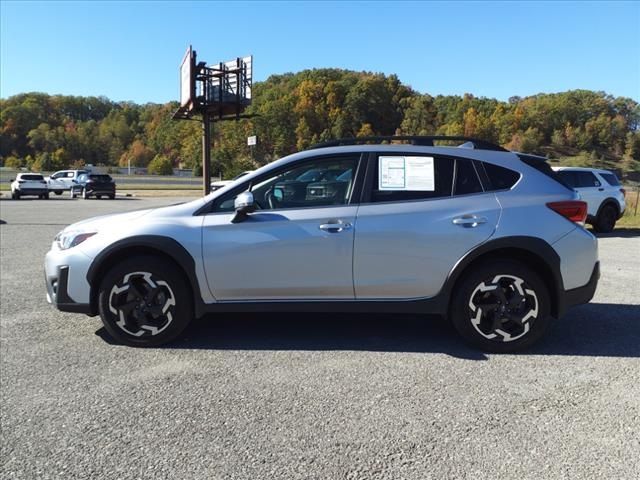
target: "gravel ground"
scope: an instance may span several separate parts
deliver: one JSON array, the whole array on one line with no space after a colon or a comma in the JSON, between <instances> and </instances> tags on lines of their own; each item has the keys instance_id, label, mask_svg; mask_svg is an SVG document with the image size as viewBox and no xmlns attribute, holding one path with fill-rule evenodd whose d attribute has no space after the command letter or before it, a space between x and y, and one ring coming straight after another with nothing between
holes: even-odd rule
<instances>
[{"instance_id":1,"label":"gravel ground","mask_svg":"<svg viewBox=\"0 0 640 480\"><path fill-rule=\"evenodd\" d=\"M576 308L554 324L544 341L520 355L486 355L466 348L444 322L409 316L297 315L231 315L194 322L183 339L169 347L141 350L111 344L98 319L58 312L46 304L42 269L43 257L56 233L66 224L93 215L175 202L179 199L64 200L0 201L1 234L0 413L1 427L0 476L4 479L76 478L161 479L281 479L574 478L640 479L640 231L616 233L601 239L602 279L593 303Z\"/></svg>"}]
</instances>

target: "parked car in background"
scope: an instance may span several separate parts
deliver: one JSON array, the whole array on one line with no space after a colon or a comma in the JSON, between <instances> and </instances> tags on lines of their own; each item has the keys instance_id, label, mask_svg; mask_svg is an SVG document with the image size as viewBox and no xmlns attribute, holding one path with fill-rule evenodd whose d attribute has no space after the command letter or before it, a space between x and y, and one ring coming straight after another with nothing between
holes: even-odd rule
<instances>
[{"instance_id":1,"label":"parked car in background","mask_svg":"<svg viewBox=\"0 0 640 480\"><path fill-rule=\"evenodd\" d=\"M11 180L11 194L13 199L17 200L24 196L37 196L42 199L49 199L49 191L47 185L47 183L42 174L34 173L18 173L15 180Z\"/></svg>"},{"instance_id":2,"label":"parked car in background","mask_svg":"<svg viewBox=\"0 0 640 480\"><path fill-rule=\"evenodd\" d=\"M80 175L88 173L90 172L87 170L61 170L63 171L58 171L45 178L47 182L49 190L53 192L57 195L61 195L65 191L70 190L75 180L77 180Z\"/></svg>"},{"instance_id":3,"label":"parked car in background","mask_svg":"<svg viewBox=\"0 0 640 480\"><path fill-rule=\"evenodd\" d=\"M618 219L622 217L626 208L625 197L626 193L615 173L607 170L575 167L553 167L560 179L566 184L577 191L588 206L587 223L591 224L596 232L607 233L613 230Z\"/></svg>"},{"instance_id":4,"label":"parked car in background","mask_svg":"<svg viewBox=\"0 0 640 480\"><path fill-rule=\"evenodd\" d=\"M300 152L266 165L227 188L188 203L85 220L65 228L57 236L45 259L47 299L61 310L101 316L105 328L117 341L134 346L157 346L176 338L194 317L229 312L398 312L447 316L463 338L486 351L505 352L525 348L539 339L555 318L559 318L573 305L588 302L595 292L599 276L597 239L584 228L587 206L575 191L559 181L544 158L512 152L480 140L472 140L472 147L434 146L434 137L399 137L413 144L388 144L398 137L374 139L347 139ZM335 181L345 184L325 194L310 193L309 184L335 185ZM296 186L296 195L284 195L290 178ZM358 141L378 142L361 146ZM461 137L445 137L450 142Z\"/></svg>"},{"instance_id":5,"label":"parked car in background","mask_svg":"<svg viewBox=\"0 0 640 480\"><path fill-rule=\"evenodd\" d=\"M223 180L211 182L210 187L211 192L218 190L230 184L246 175L247 175L253 172L252 170L248 170L250 171L245 171L234 177L233 179L229 180Z\"/></svg>"},{"instance_id":6,"label":"parked car in background","mask_svg":"<svg viewBox=\"0 0 640 480\"><path fill-rule=\"evenodd\" d=\"M75 198L80 194L85 200L93 196L101 200L103 196L114 200L116 192L116 184L110 175L104 174L83 173L75 180L71 187L71 197Z\"/></svg>"}]
</instances>

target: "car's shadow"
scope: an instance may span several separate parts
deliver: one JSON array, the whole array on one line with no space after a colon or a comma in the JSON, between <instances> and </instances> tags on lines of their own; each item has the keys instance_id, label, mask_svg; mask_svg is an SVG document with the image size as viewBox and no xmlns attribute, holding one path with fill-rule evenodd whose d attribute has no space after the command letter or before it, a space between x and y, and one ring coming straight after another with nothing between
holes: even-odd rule
<instances>
[{"instance_id":1,"label":"car's shadow","mask_svg":"<svg viewBox=\"0 0 640 480\"><path fill-rule=\"evenodd\" d=\"M264 313L260 314L227 314L216 317L207 317L193 322L179 339L161 348L229 350L301 350L318 351L343 350L393 352L441 353L464 359L487 360L486 354L465 345L449 324L442 319L403 315L377 314L327 314L291 313L282 314ZM588 304L572 309L561 321L555 321L542 341L519 355L561 355L586 356L640 357L640 305ZM111 344L111 339L103 328L97 334Z\"/></svg>"}]
</instances>

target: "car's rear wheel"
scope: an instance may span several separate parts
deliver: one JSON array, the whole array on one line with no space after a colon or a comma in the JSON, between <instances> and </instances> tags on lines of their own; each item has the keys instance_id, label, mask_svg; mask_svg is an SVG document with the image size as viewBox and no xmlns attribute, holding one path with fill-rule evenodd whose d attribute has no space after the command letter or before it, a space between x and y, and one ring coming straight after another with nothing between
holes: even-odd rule
<instances>
[{"instance_id":1,"label":"car's rear wheel","mask_svg":"<svg viewBox=\"0 0 640 480\"><path fill-rule=\"evenodd\" d=\"M595 231L601 233L609 233L614 230L617 219L617 211L614 206L609 204L604 206L601 210L597 216L593 226Z\"/></svg>"},{"instance_id":2,"label":"car's rear wheel","mask_svg":"<svg viewBox=\"0 0 640 480\"><path fill-rule=\"evenodd\" d=\"M108 272L101 283L99 291L99 312L105 328L113 338L124 344L141 347L161 345L175 339L191 321L193 316L192 300L183 274L173 263L154 256L140 256L119 263Z\"/></svg>"},{"instance_id":3,"label":"car's rear wheel","mask_svg":"<svg viewBox=\"0 0 640 480\"><path fill-rule=\"evenodd\" d=\"M542 337L550 322L550 303L548 290L541 278L532 270L518 261L497 260L492 262L485 262L474 267L458 283L452 299L451 318L454 327L467 342L486 351L501 353L513 352L528 347Z\"/></svg>"}]
</instances>

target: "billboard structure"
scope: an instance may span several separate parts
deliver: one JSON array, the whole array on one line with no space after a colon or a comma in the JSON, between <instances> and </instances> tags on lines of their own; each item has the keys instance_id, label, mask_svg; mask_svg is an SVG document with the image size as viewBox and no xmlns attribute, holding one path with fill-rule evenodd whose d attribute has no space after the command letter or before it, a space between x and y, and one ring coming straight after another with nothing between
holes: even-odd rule
<instances>
[{"instance_id":1,"label":"billboard structure","mask_svg":"<svg viewBox=\"0 0 640 480\"><path fill-rule=\"evenodd\" d=\"M202 142L203 158L203 190L205 195L210 192L210 166L211 134L212 124L216 121L239 119L245 117L244 110L251 104L253 71L253 56L239 57L230 61L208 65L204 62L197 62L196 52L189 46L180 65L180 105L173 118L179 120L194 120L197 116L202 120L203 134Z\"/></svg>"}]
</instances>

